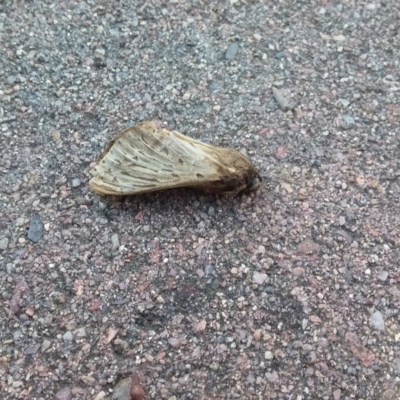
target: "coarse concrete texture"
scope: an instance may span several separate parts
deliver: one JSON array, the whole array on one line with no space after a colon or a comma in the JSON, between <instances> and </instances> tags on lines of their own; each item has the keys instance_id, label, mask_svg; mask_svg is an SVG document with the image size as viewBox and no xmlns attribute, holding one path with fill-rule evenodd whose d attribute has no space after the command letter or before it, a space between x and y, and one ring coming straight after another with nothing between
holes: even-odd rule
<instances>
[{"instance_id":1,"label":"coarse concrete texture","mask_svg":"<svg viewBox=\"0 0 400 400\"><path fill-rule=\"evenodd\" d=\"M400 1L349 0L269 1L239 0L210 1L152 0L141 1L5 0L0 2L0 274L1 289L0 390L2 399L128 399L126 383L135 369L148 399L365 399L392 400L400 398L400 75ZM89 169L109 140L121 129L145 120L157 121L164 127L213 144L245 151L265 180L256 193L234 197L210 196L184 189L153 193L120 200L96 196L88 189Z\"/></svg>"}]
</instances>

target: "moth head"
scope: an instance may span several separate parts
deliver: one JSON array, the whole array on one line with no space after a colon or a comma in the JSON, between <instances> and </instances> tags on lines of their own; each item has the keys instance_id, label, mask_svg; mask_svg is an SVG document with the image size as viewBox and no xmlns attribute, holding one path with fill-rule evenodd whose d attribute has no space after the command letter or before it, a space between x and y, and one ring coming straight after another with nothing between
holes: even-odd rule
<instances>
[{"instance_id":1,"label":"moth head","mask_svg":"<svg viewBox=\"0 0 400 400\"><path fill-rule=\"evenodd\" d=\"M246 187L244 190L246 192L251 192L257 190L261 183L262 179L257 173L257 176L251 176L247 182Z\"/></svg>"},{"instance_id":2,"label":"moth head","mask_svg":"<svg viewBox=\"0 0 400 400\"><path fill-rule=\"evenodd\" d=\"M246 193L254 191L258 189L262 181L261 177L249 160L241 153L227 148L227 154L229 155L229 159L227 156L226 164L228 165L227 169L233 176L237 178L236 185L236 193L242 192Z\"/></svg>"}]
</instances>

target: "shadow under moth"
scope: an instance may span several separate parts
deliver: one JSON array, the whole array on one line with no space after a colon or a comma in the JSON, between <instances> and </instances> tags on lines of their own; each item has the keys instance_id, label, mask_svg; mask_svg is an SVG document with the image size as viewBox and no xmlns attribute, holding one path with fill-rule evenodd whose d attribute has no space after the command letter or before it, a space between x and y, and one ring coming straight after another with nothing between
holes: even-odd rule
<instances>
[{"instance_id":1,"label":"shadow under moth","mask_svg":"<svg viewBox=\"0 0 400 400\"><path fill-rule=\"evenodd\" d=\"M234 194L254 191L259 187L262 179L253 166L242 154L233 149L215 147L190 138L177 132L159 128L153 122L145 122L136 126L128 128L119 133L108 145L98 158L95 167L90 171L91 177L89 184L90 188L96 193L102 195L131 195L173 188L186 187L198 189L207 193Z\"/></svg>"}]
</instances>

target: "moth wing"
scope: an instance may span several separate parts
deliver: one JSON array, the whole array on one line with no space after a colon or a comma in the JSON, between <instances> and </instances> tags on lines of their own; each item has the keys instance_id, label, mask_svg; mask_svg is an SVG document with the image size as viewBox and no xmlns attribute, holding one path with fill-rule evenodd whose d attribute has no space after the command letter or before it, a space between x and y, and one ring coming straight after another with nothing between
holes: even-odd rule
<instances>
[{"instance_id":1,"label":"moth wing","mask_svg":"<svg viewBox=\"0 0 400 400\"><path fill-rule=\"evenodd\" d=\"M188 186L197 187L221 180L221 168L224 168L218 160L218 148L196 141L177 132L159 129L152 123L147 122L134 127L126 129L115 138L101 155L96 166L90 171L93 176L89 183L92 190L99 194L122 195L136 194L164 189Z\"/></svg>"}]
</instances>

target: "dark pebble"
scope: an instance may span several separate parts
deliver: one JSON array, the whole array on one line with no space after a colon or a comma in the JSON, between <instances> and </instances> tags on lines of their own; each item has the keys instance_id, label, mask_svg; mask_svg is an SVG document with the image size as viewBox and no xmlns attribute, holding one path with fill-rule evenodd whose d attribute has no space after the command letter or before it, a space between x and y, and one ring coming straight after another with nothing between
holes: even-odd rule
<instances>
[{"instance_id":1,"label":"dark pebble","mask_svg":"<svg viewBox=\"0 0 400 400\"><path fill-rule=\"evenodd\" d=\"M41 238L43 234L43 227L44 229L43 223L39 215L38 214L34 214L31 219L28 234L28 239L35 243L37 243Z\"/></svg>"},{"instance_id":2,"label":"dark pebble","mask_svg":"<svg viewBox=\"0 0 400 400\"><path fill-rule=\"evenodd\" d=\"M211 283L211 288L214 290L218 289L220 284L220 283L219 279L213 279Z\"/></svg>"}]
</instances>

